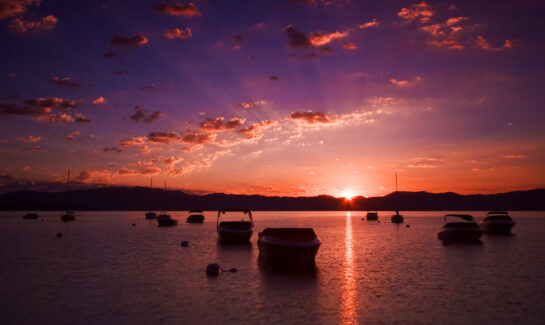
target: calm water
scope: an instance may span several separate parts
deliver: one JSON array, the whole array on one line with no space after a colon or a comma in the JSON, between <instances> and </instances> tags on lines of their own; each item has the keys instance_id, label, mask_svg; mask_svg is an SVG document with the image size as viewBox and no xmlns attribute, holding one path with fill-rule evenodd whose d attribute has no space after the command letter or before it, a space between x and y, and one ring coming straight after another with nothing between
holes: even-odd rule
<instances>
[{"instance_id":1,"label":"calm water","mask_svg":"<svg viewBox=\"0 0 545 325\"><path fill-rule=\"evenodd\" d=\"M545 213L512 213L518 223L510 237L483 237L482 245L455 244L445 247L436 239L436 232L442 223L442 212L404 212L409 228L388 223L390 213L381 213L381 223L362 221L362 212L256 212L254 216L256 229L250 246L218 246L215 229L216 213L207 211L205 224L185 224L186 213L170 213L181 222L176 228L158 228L155 221L144 220L144 212L79 212L77 222L64 224L55 212L40 212L40 220L22 220L23 213L1 212L0 217L0 323L54 323L87 324L123 323L146 324L154 323L177 324L409 324L545 324ZM323 242L316 259L316 271L309 274L278 272L259 265L256 233L266 227L313 227ZM240 272L220 274L216 279L205 276L205 266L213 261L225 268L236 267ZM189 247L180 247L181 240L189 240ZM477 220L484 216L484 212L473 212ZM55 238L59 230L64 234L63 239Z\"/></svg>"}]
</instances>

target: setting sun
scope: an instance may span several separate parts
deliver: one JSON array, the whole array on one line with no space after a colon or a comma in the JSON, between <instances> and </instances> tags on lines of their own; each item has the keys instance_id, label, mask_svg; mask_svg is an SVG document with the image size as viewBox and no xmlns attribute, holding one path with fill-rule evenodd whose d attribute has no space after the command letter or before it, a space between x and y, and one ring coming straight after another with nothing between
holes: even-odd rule
<instances>
[{"instance_id":1,"label":"setting sun","mask_svg":"<svg viewBox=\"0 0 545 325\"><path fill-rule=\"evenodd\" d=\"M352 199L355 195L355 194L352 190L348 189L344 189L341 193L341 197L343 197L347 200L352 200Z\"/></svg>"}]
</instances>

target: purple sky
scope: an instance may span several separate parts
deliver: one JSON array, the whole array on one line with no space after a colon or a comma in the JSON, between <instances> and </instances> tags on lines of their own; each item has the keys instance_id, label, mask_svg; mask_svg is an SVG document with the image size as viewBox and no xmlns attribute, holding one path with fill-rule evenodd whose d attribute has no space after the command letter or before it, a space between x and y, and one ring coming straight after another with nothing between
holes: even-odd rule
<instances>
[{"instance_id":1,"label":"purple sky","mask_svg":"<svg viewBox=\"0 0 545 325\"><path fill-rule=\"evenodd\" d=\"M0 152L2 181L49 182L65 180L67 168L78 181L91 184L148 185L152 176L157 184L166 181L168 187L197 191L275 195L382 195L395 190L394 174L399 173L399 190L452 191L462 193L487 193L545 187L545 83L545 4L541 1L438 2L327 0L270 1L195 1L191 2L0 0L0 81Z\"/></svg>"}]
</instances>

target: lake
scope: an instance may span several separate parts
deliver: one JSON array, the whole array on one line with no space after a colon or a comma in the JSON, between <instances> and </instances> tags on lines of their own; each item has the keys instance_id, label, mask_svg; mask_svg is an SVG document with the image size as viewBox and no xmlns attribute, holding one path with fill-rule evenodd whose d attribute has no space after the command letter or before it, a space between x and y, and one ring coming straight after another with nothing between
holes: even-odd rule
<instances>
[{"instance_id":1,"label":"lake","mask_svg":"<svg viewBox=\"0 0 545 325\"><path fill-rule=\"evenodd\" d=\"M215 229L217 212L205 212L205 224L185 224L186 212L170 212L180 223L177 227L159 228L155 221L144 220L144 212L77 212L77 222L61 223L60 212L40 212L39 220L22 220L23 212L0 212L0 324L37 324L41 323L92 324L119 323L144 324L436 324L545 324L545 212L511 212L517 224L513 230L514 235L503 237L483 235L482 244L452 244L444 247L435 235L442 225L444 212L405 212L405 225L390 224L390 212L379 212L381 222L362 221L363 212L254 212L255 230L250 246L219 246ZM313 271L307 273L279 271L258 263L257 232L267 227L313 227L322 242ZM205 270L208 263L217 263L225 269L237 268L238 272L225 272L216 277L207 277ZM469 212L479 220L486 212ZM181 240L189 241L189 247L180 247ZM55 237L58 232L64 233L62 238Z\"/></svg>"}]
</instances>

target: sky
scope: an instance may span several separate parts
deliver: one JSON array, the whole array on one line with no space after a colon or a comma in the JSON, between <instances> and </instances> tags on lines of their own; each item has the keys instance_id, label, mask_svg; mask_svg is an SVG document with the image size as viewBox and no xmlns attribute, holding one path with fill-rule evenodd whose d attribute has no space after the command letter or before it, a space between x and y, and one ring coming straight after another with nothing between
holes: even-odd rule
<instances>
[{"instance_id":1,"label":"sky","mask_svg":"<svg viewBox=\"0 0 545 325\"><path fill-rule=\"evenodd\" d=\"M541 1L384 1L312 0L230 1L196 0L191 2L0 0L0 185L16 182L35 185L64 181L70 168L72 181L91 186L98 184L137 186L164 186L196 193L222 192L226 193L299 196L380 196L396 191L395 174L401 191L457 192L461 194L494 193L545 187L545 19L545 4Z\"/></svg>"}]
</instances>

